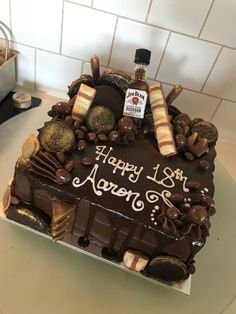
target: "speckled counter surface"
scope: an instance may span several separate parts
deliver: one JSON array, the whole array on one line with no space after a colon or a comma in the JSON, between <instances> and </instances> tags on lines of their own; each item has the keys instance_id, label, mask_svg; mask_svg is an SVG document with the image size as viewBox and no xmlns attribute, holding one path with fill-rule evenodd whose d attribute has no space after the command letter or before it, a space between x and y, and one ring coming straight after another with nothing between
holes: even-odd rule
<instances>
[{"instance_id":1,"label":"speckled counter surface","mask_svg":"<svg viewBox=\"0 0 236 314\"><path fill-rule=\"evenodd\" d=\"M236 197L236 184L217 159L215 177L217 213L212 219L211 235L205 248L197 255L196 260L197 273L193 276L191 296L179 295L162 287L158 286L89 257L22 229L9 223L0 221L0 314L54 313L63 314L92 313L100 314L113 313L163 313L167 314L172 313L201 313L205 314L236 313L235 301L236 291L236 256L234 240L236 239L236 213L235 209ZM21 144L29 133L41 126L46 117L47 107L42 107L28 112L0 126L0 198L7 180L13 173L16 159L20 152Z\"/></svg>"}]
</instances>

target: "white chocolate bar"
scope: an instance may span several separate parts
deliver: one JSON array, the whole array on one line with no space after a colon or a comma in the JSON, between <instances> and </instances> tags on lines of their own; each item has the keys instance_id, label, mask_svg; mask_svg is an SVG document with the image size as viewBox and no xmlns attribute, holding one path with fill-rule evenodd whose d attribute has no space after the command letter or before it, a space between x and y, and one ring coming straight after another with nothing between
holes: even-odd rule
<instances>
[{"instance_id":1,"label":"white chocolate bar","mask_svg":"<svg viewBox=\"0 0 236 314\"><path fill-rule=\"evenodd\" d=\"M175 143L169 117L167 106L164 96L161 84L159 82L154 85L149 85L149 95L151 106L154 123L155 134L160 152L162 155L167 156L176 155L176 150Z\"/></svg>"},{"instance_id":2,"label":"white chocolate bar","mask_svg":"<svg viewBox=\"0 0 236 314\"><path fill-rule=\"evenodd\" d=\"M78 92L76 98L75 102L73 106L72 113L72 118L75 120L83 121L92 103L96 93L96 91L95 89L84 84L81 84Z\"/></svg>"},{"instance_id":3,"label":"white chocolate bar","mask_svg":"<svg viewBox=\"0 0 236 314\"><path fill-rule=\"evenodd\" d=\"M135 271L139 272L145 268L148 262L148 257L145 256L145 255L135 252L136 251L127 250L124 254L123 261L124 265L128 268Z\"/></svg>"}]
</instances>

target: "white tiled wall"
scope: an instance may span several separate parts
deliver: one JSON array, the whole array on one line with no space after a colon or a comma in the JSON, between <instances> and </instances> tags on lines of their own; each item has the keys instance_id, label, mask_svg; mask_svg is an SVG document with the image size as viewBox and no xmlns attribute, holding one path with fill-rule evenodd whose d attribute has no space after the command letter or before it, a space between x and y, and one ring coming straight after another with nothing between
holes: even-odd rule
<instances>
[{"instance_id":1,"label":"white tiled wall","mask_svg":"<svg viewBox=\"0 0 236 314\"><path fill-rule=\"evenodd\" d=\"M129 72L133 72L133 59L136 48L144 47L152 51L151 63L148 72L149 79L163 81L166 94L174 84L183 84L184 90L174 103L181 109L189 113L192 117L201 116L214 122L221 132L221 137L231 141L236 141L236 6L236 0L99 0L0 0L0 19L13 30L13 38L20 53L17 59L18 84L28 88L66 95L67 85L82 73L90 72L88 61L93 54L97 54L103 67L115 67Z\"/></svg>"}]
</instances>

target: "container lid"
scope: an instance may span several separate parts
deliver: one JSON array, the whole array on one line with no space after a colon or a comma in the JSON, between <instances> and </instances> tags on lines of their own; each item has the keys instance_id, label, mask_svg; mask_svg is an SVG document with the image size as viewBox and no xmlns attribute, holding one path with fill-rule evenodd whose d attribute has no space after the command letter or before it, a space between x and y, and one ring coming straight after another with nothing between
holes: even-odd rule
<instances>
[{"instance_id":1,"label":"container lid","mask_svg":"<svg viewBox=\"0 0 236 314\"><path fill-rule=\"evenodd\" d=\"M135 55L134 63L138 63L142 64L149 65L150 62L151 52L150 50L142 48L138 49L137 48Z\"/></svg>"}]
</instances>

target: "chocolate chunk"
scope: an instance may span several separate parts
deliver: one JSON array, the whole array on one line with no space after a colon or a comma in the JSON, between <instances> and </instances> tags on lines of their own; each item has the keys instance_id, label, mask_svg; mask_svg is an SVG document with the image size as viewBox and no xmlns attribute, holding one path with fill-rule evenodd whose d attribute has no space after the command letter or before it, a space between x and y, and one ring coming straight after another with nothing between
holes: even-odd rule
<instances>
[{"instance_id":1,"label":"chocolate chunk","mask_svg":"<svg viewBox=\"0 0 236 314\"><path fill-rule=\"evenodd\" d=\"M201 186L200 182L196 181L192 181L188 180L186 183L186 187L190 189L191 190L196 190L200 188Z\"/></svg>"},{"instance_id":2,"label":"chocolate chunk","mask_svg":"<svg viewBox=\"0 0 236 314\"><path fill-rule=\"evenodd\" d=\"M205 172L205 171L209 170L210 166L209 162L205 160L200 160L198 164L200 169Z\"/></svg>"},{"instance_id":3,"label":"chocolate chunk","mask_svg":"<svg viewBox=\"0 0 236 314\"><path fill-rule=\"evenodd\" d=\"M184 200L184 196L180 194L174 193L176 194L172 194L169 199L171 202L172 203L175 205L183 202Z\"/></svg>"},{"instance_id":4,"label":"chocolate chunk","mask_svg":"<svg viewBox=\"0 0 236 314\"><path fill-rule=\"evenodd\" d=\"M72 168L73 170L74 164L73 160L69 160L71 161L67 161L64 166L65 170L69 172L71 172Z\"/></svg>"},{"instance_id":5,"label":"chocolate chunk","mask_svg":"<svg viewBox=\"0 0 236 314\"><path fill-rule=\"evenodd\" d=\"M86 135L89 131L87 127L83 125L82 127L81 125L81 129Z\"/></svg>"},{"instance_id":6,"label":"chocolate chunk","mask_svg":"<svg viewBox=\"0 0 236 314\"><path fill-rule=\"evenodd\" d=\"M63 151L60 151L56 153L56 156L61 163L64 163L65 159L65 155Z\"/></svg>"},{"instance_id":7,"label":"chocolate chunk","mask_svg":"<svg viewBox=\"0 0 236 314\"><path fill-rule=\"evenodd\" d=\"M80 140L79 141L77 147L78 151L80 151L81 152L82 150L83 152L86 146L86 141L82 139Z\"/></svg>"},{"instance_id":8,"label":"chocolate chunk","mask_svg":"<svg viewBox=\"0 0 236 314\"><path fill-rule=\"evenodd\" d=\"M206 220L208 215L206 210L203 206L197 205L193 206L192 206L187 213L187 215L186 217L188 221L195 224L200 225Z\"/></svg>"},{"instance_id":9,"label":"chocolate chunk","mask_svg":"<svg viewBox=\"0 0 236 314\"><path fill-rule=\"evenodd\" d=\"M116 143L119 138L119 132L116 130L112 130L109 134L108 139L109 137L109 141L113 143L114 143L115 141Z\"/></svg>"},{"instance_id":10,"label":"chocolate chunk","mask_svg":"<svg viewBox=\"0 0 236 314\"><path fill-rule=\"evenodd\" d=\"M69 172L64 169L58 169L56 172L56 177L58 181L58 183L66 183L70 181L71 180L71 176Z\"/></svg>"},{"instance_id":11,"label":"chocolate chunk","mask_svg":"<svg viewBox=\"0 0 236 314\"><path fill-rule=\"evenodd\" d=\"M154 277L157 278L168 281L177 281L182 280L186 278L186 268L185 264L178 259L174 257L168 256L157 256L148 264L147 269L149 275Z\"/></svg>"},{"instance_id":12,"label":"chocolate chunk","mask_svg":"<svg viewBox=\"0 0 236 314\"><path fill-rule=\"evenodd\" d=\"M87 135L87 137L88 141L93 142L96 140L97 136L95 132L89 132Z\"/></svg>"},{"instance_id":13,"label":"chocolate chunk","mask_svg":"<svg viewBox=\"0 0 236 314\"><path fill-rule=\"evenodd\" d=\"M199 157L205 153L209 152L208 144L208 140L205 138L200 137L197 132L195 132L190 136L188 137L187 142L187 149L193 154L197 157Z\"/></svg>"},{"instance_id":14,"label":"chocolate chunk","mask_svg":"<svg viewBox=\"0 0 236 314\"><path fill-rule=\"evenodd\" d=\"M77 136L78 139L84 139L85 135L85 133L80 129L78 130L75 131L75 132Z\"/></svg>"},{"instance_id":15,"label":"chocolate chunk","mask_svg":"<svg viewBox=\"0 0 236 314\"><path fill-rule=\"evenodd\" d=\"M73 125L73 126L76 130L80 129L81 125L80 121L78 120L76 120Z\"/></svg>"},{"instance_id":16,"label":"chocolate chunk","mask_svg":"<svg viewBox=\"0 0 236 314\"><path fill-rule=\"evenodd\" d=\"M218 131L216 127L211 123L206 121L201 121L193 125L191 130L193 134L193 132L197 132L202 138L206 138L208 141L209 145L214 144L215 144L218 138Z\"/></svg>"},{"instance_id":17,"label":"chocolate chunk","mask_svg":"<svg viewBox=\"0 0 236 314\"><path fill-rule=\"evenodd\" d=\"M118 122L118 126L119 128L123 133L132 132L134 128L134 124L132 119L129 117L124 116L124 117L121 118Z\"/></svg>"},{"instance_id":18,"label":"chocolate chunk","mask_svg":"<svg viewBox=\"0 0 236 314\"><path fill-rule=\"evenodd\" d=\"M106 134L101 133L101 134L98 135L98 141L104 142L108 141L108 138Z\"/></svg>"},{"instance_id":19,"label":"chocolate chunk","mask_svg":"<svg viewBox=\"0 0 236 314\"><path fill-rule=\"evenodd\" d=\"M187 151L184 155L185 158L189 161L193 161L194 159L194 155L192 153L188 152Z\"/></svg>"},{"instance_id":20,"label":"chocolate chunk","mask_svg":"<svg viewBox=\"0 0 236 314\"><path fill-rule=\"evenodd\" d=\"M68 103L64 102L60 102L56 103L56 104L52 106L52 110L55 112L57 113L55 114L62 115L70 115L71 111L71 107Z\"/></svg>"},{"instance_id":21,"label":"chocolate chunk","mask_svg":"<svg viewBox=\"0 0 236 314\"><path fill-rule=\"evenodd\" d=\"M85 166L91 166L93 163L92 159L89 157L83 157L82 161L81 159L81 164Z\"/></svg>"}]
</instances>

